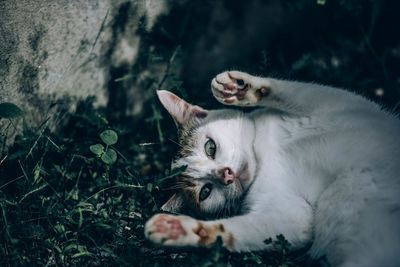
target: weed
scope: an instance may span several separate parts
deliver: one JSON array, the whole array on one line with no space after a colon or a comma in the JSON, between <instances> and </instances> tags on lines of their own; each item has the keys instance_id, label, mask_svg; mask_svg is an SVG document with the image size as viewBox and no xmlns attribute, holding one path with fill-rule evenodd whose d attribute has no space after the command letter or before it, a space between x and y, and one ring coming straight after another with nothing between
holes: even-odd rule
<instances>
[{"instance_id":1,"label":"weed","mask_svg":"<svg viewBox=\"0 0 400 267\"><path fill-rule=\"evenodd\" d=\"M151 215L157 212L169 193L163 190L171 180L185 170L186 167L170 170L169 166L170 150L164 146L156 153L152 153L157 143L127 146L127 136L132 130L116 125L110 125L104 114L92 108L90 103L84 102L79 105L76 113L71 115L70 122L63 131L56 135L45 129L38 133L26 130L23 135L18 137L0 166L1 181L0 188L0 266L26 265L64 266L87 265L124 265L147 266L159 265L168 263L180 266L194 265L199 266L225 266L229 264L257 264L264 265L269 262L277 262L276 256L269 258L262 253L240 254L227 252L219 242L210 249L172 249L156 247L145 240L143 233L144 224Z\"/></svg>"}]
</instances>

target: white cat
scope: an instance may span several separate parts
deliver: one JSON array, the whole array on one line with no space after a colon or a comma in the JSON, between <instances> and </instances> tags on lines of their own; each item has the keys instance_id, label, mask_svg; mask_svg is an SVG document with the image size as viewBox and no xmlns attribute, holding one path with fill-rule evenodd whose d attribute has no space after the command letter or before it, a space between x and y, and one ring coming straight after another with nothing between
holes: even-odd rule
<instances>
[{"instance_id":1,"label":"white cat","mask_svg":"<svg viewBox=\"0 0 400 267\"><path fill-rule=\"evenodd\" d=\"M283 234L294 248L299 248L312 241L310 256L316 259L324 257L331 266L400 266L400 121L375 104L362 97L340 89L309 83L304 83L257 77L239 71L230 71L219 74L212 81L212 90L216 99L225 105L261 107L249 113L229 109L208 111L187 103L168 91L157 91L162 103L178 124L181 146L180 157L172 163L174 167L186 165L186 169L177 182L180 189L162 208L167 211L178 212L186 208L206 217L211 214L226 215L223 219L201 221L188 216L177 216L166 214L157 214L146 223L145 236L153 242L169 246L210 246L220 235L225 247L233 251L249 251L270 249L271 245L264 243L267 238ZM225 217L230 214L236 215L232 217Z\"/></svg>"}]
</instances>

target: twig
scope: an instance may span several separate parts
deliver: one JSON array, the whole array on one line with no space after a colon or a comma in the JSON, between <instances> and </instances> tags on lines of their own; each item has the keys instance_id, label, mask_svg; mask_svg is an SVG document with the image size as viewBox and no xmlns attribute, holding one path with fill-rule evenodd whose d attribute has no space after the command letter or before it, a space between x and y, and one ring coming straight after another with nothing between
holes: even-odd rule
<instances>
[{"instance_id":1,"label":"twig","mask_svg":"<svg viewBox=\"0 0 400 267\"><path fill-rule=\"evenodd\" d=\"M102 22L99 30L97 34L94 42L91 49L90 53L92 52L100 36L104 29L105 22L107 18L109 13L109 9L108 8L105 16Z\"/></svg>"},{"instance_id":2,"label":"twig","mask_svg":"<svg viewBox=\"0 0 400 267\"><path fill-rule=\"evenodd\" d=\"M156 145L159 143L150 142L147 142L139 144L139 146L149 146Z\"/></svg>"},{"instance_id":3,"label":"twig","mask_svg":"<svg viewBox=\"0 0 400 267\"><path fill-rule=\"evenodd\" d=\"M164 75L158 86L158 89L156 90L161 90L163 85L169 74L170 67L174 60L177 55L177 54L180 49L180 45L178 45L175 49L170 58L168 62L167 67L164 73Z\"/></svg>"},{"instance_id":4,"label":"twig","mask_svg":"<svg viewBox=\"0 0 400 267\"><path fill-rule=\"evenodd\" d=\"M170 138L167 138L168 140L177 145L183 148L183 146L177 142Z\"/></svg>"},{"instance_id":5,"label":"twig","mask_svg":"<svg viewBox=\"0 0 400 267\"><path fill-rule=\"evenodd\" d=\"M8 130L11 124L12 123L9 123L1 134L4 136L3 142L2 147L2 153L1 153L2 155L5 150L7 139L8 134ZM3 134L4 132L4 135Z\"/></svg>"},{"instance_id":6,"label":"twig","mask_svg":"<svg viewBox=\"0 0 400 267\"><path fill-rule=\"evenodd\" d=\"M7 219L6 212L4 208L3 204L0 200L0 204L2 211L2 212L4 223L4 227L10 240L12 239L11 235L10 234L8 227L9 229L9 227Z\"/></svg>"},{"instance_id":7,"label":"twig","mask_svg":"<svg viewBox=\"0 0 400 267\"><path fill-rule=\"evenodd\" d=\"M10 224L9 226L14 226L27 223L30 222L44 219L48 219L49 217L47 216L45 217L40 217L31 219L24 221L22 221L18 223L14 224Z\"/></svg>"},{"instance_id":8,"label":"twig","mask_svg":"<svg viewBox=\"0 0 400 267\"><path fill-rule=\"evenodd\" d=\"M162 119L161 115L157 109L156 108L154 104L152 104L153 118L149 118L145 121L150 121L155 123L156 125L160 143L164 143L164 138L162 133L161 128L160 120ZM169 75L169 70L170 72L171 65L175 59L180 49L180 46L178 45L173 52L170 58L169 58L167 66L163 76L161 80L156 88L156 90L161 90L164 83Z\"/></svg>"},{"instance_id":9,"label":"twig","mask_svg":"<svg viewBox=\"0 0 400 267\"><path fill-rule=\"evenodd\" d=\"M94 196L98 194L106 191L111 189L118 188L142 188L145 186L137 185L121 184L120 184L105 188L93 194L84 200L84 202L86 202L90 199L94 197Z\"/></svg>"},{"instance_id":10,"label":"twig","mask_svg":"<svg viewBox=\"0 0 400 267\"><path fill-rule=\"evenodd\" d=\"M9 120L15 131L19 131L18 130L10 118Z\"/></svg>"},{"instance_id":11,"label":"twig","mask_svg":"<svg viewBox=\"0 0 400 267\"><path fill-rule=\"evenodd\" d=\"M24 177L24 175L22 175L18 177L8 182L7 182L1 186L0 187L0 191L2 189L11 183L16 181Z\"/></svg>"},{"instance_id":12,"label":"twig","mask_svg":"<svg viewBox=\"0 0 400 267\"><path fill-rule=\"evenodd\" d=\"M18 162L20 166L23 173L24 178L25 177L28 182L29 180L29 179L19 159Z\"/></svg>"},{"instance_id":13,"label":"twig","mask_svg":"<svg viewBox=\"0 0 400 267\"><path fill-rule=\"evenodd\" d=\"M159 136L160 143L164 143L164 139L161 128L160 119L162 118L160 113L159 112L156 108L154 104L152 104L153 114L154 114L154 118L156 122L157 129Z\"/></svg>"},{"instance_id":14,"label":"twig","mask_svg":"<svg viewBox=\"0 0 400 267\"><path fill-rule=\"evenodd\" d=\"M39 140L42 136L46 128L47 127L44 127L41 132L37 139L35 141L33 145L28 153L25 158L25 160L29 157L38 143ZM49 118L47 118L43 124L42 122L42 124L39 128L39 130L41 126L46 125L49 120Z\"/></svg>"},{"instance_id":15,"label":"twig","mask_svg":"<svg viewBox=\"0 0 400 267\"><path fill-rule=\"evenodd\" d=\"M120 157L122 158L127 162L129 162L127 158L119 151L114 147L112 145L111 148L113 148L118 154L118 155L122 156Z\"/></svg>"},{"instance_id":16,"label":"twig","mask_svg":"<svg viewBox=\"0 0 400 267\"><path fill-rule=\"evenodd\" d=\"M47 180L42 177L41 178L54 192L58 198L62 199L60 195L59 194L55 189Z\"/></svg>"},{"instance_id":17,"label":"twig","mask_svg":"<svg viewBox=\"0 0 400 267\"><path fill-rule=\"evenodd\" d=\"M365 43L367 47L370 51L372 55L375 59L377 63L381 66L383 74L386 80L390 80L389 79L386 67L383 61L377 54L375 50L372 45L371 41L369 37L365 32L363 27L359 24L360 29L362 33L364 40Z\"/></svg>"},{"instance_id":18,"label":"twig","mask_svg":"<svg viewBox=\"0 0 400 267\"><path fill-rule=\"evenodd\" d=\"M0 165L2 165L2 164L6 159L8 156L9 155L5 155L1 161L0 160Z\"/></svg>"},{"instance_id":19,"label":"twig","mask_svg":"<svg viewBox=\"0 0 400 267\"><path fill-rule=\"evenodd\" d=\"M48 184L44 184L40 186L39 187L34 189L23 196L19 201L20 204L24 199L25 199L32 194L41 190L48 186L50 184L46 183Z\"/></svg>"},{"instance_id":20,"label":"twig","mask_svg":"<svg viewBox=\"0 0 400 267\"><path fill-rule=\"evenodd\" d=\"M62 150L55 142L51 140L49 136L46 136L46 137L53 146L55 146L60 152Z\"/></svg>"}]
</instances>

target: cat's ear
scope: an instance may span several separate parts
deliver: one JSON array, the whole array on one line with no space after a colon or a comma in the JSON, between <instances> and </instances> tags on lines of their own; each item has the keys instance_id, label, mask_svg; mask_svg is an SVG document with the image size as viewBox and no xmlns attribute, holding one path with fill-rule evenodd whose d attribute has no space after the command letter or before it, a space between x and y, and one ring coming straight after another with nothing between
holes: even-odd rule
<instances>
[{"instance_id":1,"label":"cat's ear","mask_svg":"<svg viewBox=\"0 0 400 267\"><path fill-rule=\"evenodd\" d=\"M161 210L170 212L177 213L181 211L184 202L182 196L178 194L175 193L161 208Z\"/></svg>"},{"instance_id":2,"label":"cat's ear","mask_svg":"<svg viewBox=\"0 0 400 267\"><path fill-rule=\"evenodd\" d=\"M201 118L206 117L208 112L202 108L198 106L190 104L180 98L174 94L168 91L164 90L158 90L157 93L159 99L163 105L174 119L178 126L183 126L194 117Z\"/></svg>"}]
</instances>

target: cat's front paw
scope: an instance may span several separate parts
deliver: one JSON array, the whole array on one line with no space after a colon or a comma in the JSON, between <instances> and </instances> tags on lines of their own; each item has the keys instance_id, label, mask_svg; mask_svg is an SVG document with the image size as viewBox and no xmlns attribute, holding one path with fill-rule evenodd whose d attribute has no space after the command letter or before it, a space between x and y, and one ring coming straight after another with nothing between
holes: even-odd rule
<instances>
[{"instance_id":1,"label":"cat's front paw","mask_svg":"<svg viewBox=\"0 0 400 267\"><path fill-rule=\"evenodd\" d=\"M198 221L190 217L186 216L177 216L166 214L157 214L148 221L145 226L145 236L154 243L169 246L194 246L199 245L200 237L195 231L198 227Z\"/></svg>"},{"instance_id":2,"label":"cat's front paw","mask_svg":"<svg viewBox=\"0 0 400 267\"><path fill-rule=\"evenodd\" d=\"M263 98L269 94L271 86L267 79L256 77L246 73L238 71L227 71L217 75L212 81L211 84L212 91L215 98L221 103L230 105L249 106L257 105Z\"/></svg>"}]
</instances>

